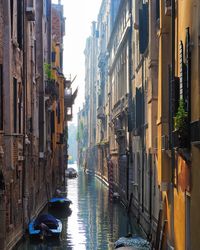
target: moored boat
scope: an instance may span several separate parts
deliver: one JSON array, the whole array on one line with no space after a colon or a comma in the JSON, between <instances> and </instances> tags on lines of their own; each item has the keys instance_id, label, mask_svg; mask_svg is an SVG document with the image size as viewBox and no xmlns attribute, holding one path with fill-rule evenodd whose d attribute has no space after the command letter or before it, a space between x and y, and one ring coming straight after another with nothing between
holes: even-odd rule
<instances>
[{"instance_id":1,"label":"moored boat","mask_svg":"<svg viewBox=\"0 0 200 250\"><path fill-rule=\"evenodd\" d=\"M70 167L66 169L65 173L68 178L74 178L78 176L77 172L74 168Z\"/></svg>"},{"instance_id":2,"label":"moored boat","mask_svg":"<svg viewBox=\"0 0 200 250\"><path fill-rule=\"evenodd\" d=\"M30 237L38 237L42 238L47 237L59 237L61 232L62 232L62 223L61 221L50 214L42 214L37 217L37 218L32 220L29 224L28 230L29 232Z\"/></svg>"},{"instance_id":3,"label":"moored boat","mask_svg":"<svg viewBox=\"0 0 200 250\"><path fill-rule=\"evenodd\" d=\"M49 202L49 207L52 208L69 208L70 204L72 204L72 201L70 199L63 197L54 197L50 199Z\"/></svg>"}]
</instances>

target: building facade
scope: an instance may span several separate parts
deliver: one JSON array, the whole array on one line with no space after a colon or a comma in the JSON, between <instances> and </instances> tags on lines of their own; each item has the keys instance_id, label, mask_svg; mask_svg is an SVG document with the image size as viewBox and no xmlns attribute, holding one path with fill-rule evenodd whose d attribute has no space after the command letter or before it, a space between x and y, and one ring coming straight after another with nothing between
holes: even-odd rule
<instances>
[{"instance_id":1,"label":"building facade","mask_svg":"<svg viewBox=\"0 0 200 250\"><path fill-rule=\"evenodd\" d=\"M0 168L1 176L0 220L3 226L1 231L0 240L2 243L0 248L5 249L7 245L13 244L16 240L15 234L22 235L22 224L24 217L22 212L23 208L23 200L24 194L22 188L22 182L24 174L23 168L24 144L23 134L26 126L24 122L25 111L24 106L24 88L23 63L25 59L23 56L24 47L24 43L21 36L21 32L23 32L22 22L24 14L24 9L23 5L17 4L17 1L1 1L0 19L1 47L0 59L1 63L0 67L1 75L1 170ZM14 197L13 193L18 190L17 194Z\"/></svg>"},{"instance_id":2,"label":"building facade","mask_svg":"<svg viewBox=\"0 0 200 250\"><path fill-rule=\"evenodd\" d=\"M157 102L158 76L158 49L157 26L157 1L135 1L132 6L133 21L132 30L132 63L132 107L130 110L132 158L132 167L130 164L130 169L132 169L131 178L130 189L133 195L133 210L146 233L150 238L154 238L156 233L158 219L160 200L160 192L158 187L157 174L157 151L156 147L157 129L157 110L158 106Z\"/></svg>"},{"instance_id":3,"label":"building facade","mask_svg":"<svg viewBox=\"0 0 200 250\"><path fill-rule=\"evenodd\" d=\"M96 104L96 139L98 164L93 165L94 172L108 183L113 192L118 192L123 202L131 209L152 243L155 249L198 249L199 222L198 207L199 198L198 183L199 172L198 168L199 154L199 112L200 108L199 99L199 1L195 0L161 1L157 0L149 1L140 0L132 1L108 1L104 0L101 5L97 22L98 35L97 40L98 49L96 55L97 65L95 70L89 67L89 57L92 50L88 41L86 49L86 79L91 74L97 74L97 84L89 85L87 79L86 84L86 93L91 93L95 96L95 85L97 97ZM94 138L94 127L89 114L94 105L88 94L86 97L84 109L79 113L86 130L85 132L89 144L90 138ZM83 163L89 149L86 143L85 154L81 155Z\"/></svg>"},{"instance_id":4,"label":"building facade","mask_svg":"<svg viewBox=\"0 0 200 250\"><path fill-rule=\"evenodd\" d=\"M98 16L97 26L98 34L98 45L97 58L98 62L97 77L97 120L96 135L96 139L98 154L98 161L97 174L106 181L108 182L108 173L107 160L109 153L109 136L108 132L109 112L108 90L109 83L108 80L108 56L107 47L109 34L108 33L109 19L110 7L109 2L106 0L102 2L101 7Z\"/></svg>"},{"instance_id":5,"label":"building facade","mask_svg":"<svg viewBox=\"0 0 200 250\"><path fill-rule=\"evenodd\" d=\"M113 183L116 189L120 194L123 200L127 200L129 195L128 193L129 179L128 166L129 158L129 146L128 115L129 98L131 79L131 60L130 62L131 54L131 8L130 1L120 1L118 7L118 12L116 13L116 17L112 25L111 33L108 44L109 62L109 83L110 101L109 105L110 127L110 154L113 176ZM110 8L114 8L113 4Z\"/></svg>"},{"instance_id":6,"label":"building facade","mask_svg":"<svg viewBox=\"0 0 200 250\"><path fill-rule=\"evenodd\" d=\"M67 138L65 134L67 127L67 120L72 118L72 106L77 92L66 95L67 90L71 88L62 72L63 64L62 60L64 28L63 6L59 3L52 6L51 0L36 1L32 0L24 1L11 0L7 1L1 0L0 5L0 123L0 220L1 224L0 237L0 249L12 249L23 235L31 219L38 215L47 203L48 200L63 181L66 151ZM71 109L71 116L67 116L68 107ZM66 97L71 100L66 105Z\"/></svg>"},{"instance_id":7,"label":"building facade","mask_svg":"<svg viewBox=\"0 0 200 250\"><path fill-rule=\"evenodd\" d=\"M158 107L159 105L158 114L159 119L158 126L158 175L159 183L163 186L162 195L163 207L162 226L167 223L166 228L167 236L164 244L169 247L173 247L176 249L198 249L198 232L197 225L199 218L196 207L199 201L199 192L197 192L197 177L199 173L198 169L196 168L198 159L200 159L199 150L199 90L199 48L197 38L199 34L199 3L196 1L173 1L170 3L161 3L160 7L159 46L159 66ZM187 17L184 13L188 12Z\"/></svg>"},{"instance_id":8,"label":"building facade","mask_svg":"<svg viewBox=\"0 0 200 250\"><path fill-rule=\"evenodd\" d=\"M95 172L96 168L96 166L94 166L94 162L97 162L97 157L96 134L96 126L97 118L96 114L97 110L97 91L96 93L97 87L97 40L98 34L96 26L96 22L92 22L91 32L91 36L87 38L85 50L84 52L85 56L85 107L84 105L85 110L86 120L86 124L88 132L87 137L88 135L87 142L88 142L86 154L86 163L87 167L91 172Z\"/></svg>"}]
</instances>

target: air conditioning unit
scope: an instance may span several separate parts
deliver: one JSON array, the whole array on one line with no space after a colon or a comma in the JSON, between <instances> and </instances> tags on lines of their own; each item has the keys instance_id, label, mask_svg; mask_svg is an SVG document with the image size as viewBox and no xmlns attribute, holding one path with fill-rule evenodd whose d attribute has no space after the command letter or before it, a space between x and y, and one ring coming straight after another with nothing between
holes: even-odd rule
<instances>
[{"instance_id":1,"label":"air conditioning unit","mask_svg":"<svg viewBox=\"0 0 200 250\"><path fill-rule=\"evenodd\" d=\"M28 22L29 21L35 21L35 11L33 7L27 7L26 10L26 14Z\"/></svg>"}]
</instances>

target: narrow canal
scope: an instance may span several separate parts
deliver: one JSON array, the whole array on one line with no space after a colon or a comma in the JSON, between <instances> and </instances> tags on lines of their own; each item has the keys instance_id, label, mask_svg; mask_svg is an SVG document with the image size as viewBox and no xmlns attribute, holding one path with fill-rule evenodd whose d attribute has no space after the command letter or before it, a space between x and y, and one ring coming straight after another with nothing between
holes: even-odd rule
<instances>
[{"instance_id":1,"label":"narrow canal","mask_svg":"<svg viewBox=\"0 0 200 250\"><path fill-rule=\"evenodd\" d=\"M56 214L62 220L63 226L62 234L59 241L30 242L29 237L16 249L19 250L51 249L88 250L109 250L114 249L113 243L120 237L128 234L129 233L141 235L141 233L135 221L127 216L125 208L119 203L113 203L109 202L108 191L106 185L93 176L85 173L75 165L71 166L78 170L78 178L72 179L67 179L67 196L74 203L71 205L72 213L68 216L65 214Z\"/></svg>"}]
</instances>

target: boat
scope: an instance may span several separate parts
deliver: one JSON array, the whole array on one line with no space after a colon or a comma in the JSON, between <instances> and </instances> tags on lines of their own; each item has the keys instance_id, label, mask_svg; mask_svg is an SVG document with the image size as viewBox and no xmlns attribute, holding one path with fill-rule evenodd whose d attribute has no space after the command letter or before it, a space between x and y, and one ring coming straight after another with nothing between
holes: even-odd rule
<instances>
[{"instance_id":1,"label":"boat","mask_svg":"<svg viewBox=\"0 0 200 250\"><path fill-rule=\"evenodd\" d=\"M152 249L151 246L150 242L143 238L137 235L132 235L130 232L128 235L124 237L120 237L114 244L114 249L129 250L129 249L138 250L148 250Z\"/></svg>"},{"instance_id":2,"label":"boat","mask_svg":"<svg viewBox=\"0 0 200 250\"><path fill-rule=\"evenodd\" d=\"M32 220L29 224L28 229L30 237L38 237L42 239L45 237L59 237L61 232L62 232L62 222L58 219L53 216L54 215L48 214L42 214L37 217L37 218Z\"/></svg>"},{"instance_id":3,"label":"boat","mask_svg":"<svg viewBox=\"0 0 200 250\"><path fill-rule=\"evenodd\" d=\"M65 173L68 178L74 178L78 176L77 172L74 168L70 167L71 168L67 168L67 171L66 169Z\"/></svg>"},{"instance_id":4,"label":"boat","mask_svg":"<svg viewBox=\"0 0 200 250\"><path fill-rule=\"evenodd\" d=\"M70 205L71 203L72 205L72 201L70 199L63 197L54 197L50 199L49 202L49 208L66 208L68 209Z\"/></svg>"}]
</instances>

